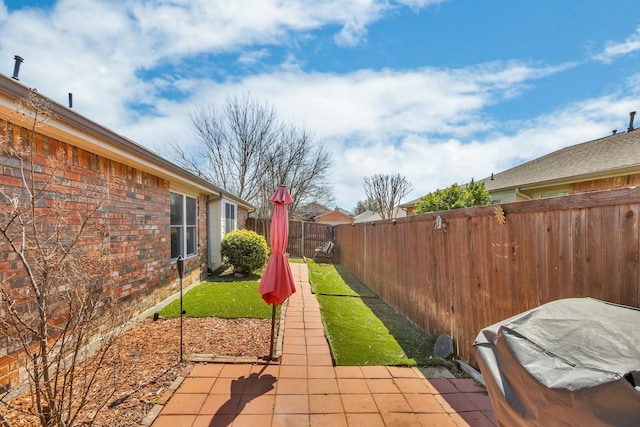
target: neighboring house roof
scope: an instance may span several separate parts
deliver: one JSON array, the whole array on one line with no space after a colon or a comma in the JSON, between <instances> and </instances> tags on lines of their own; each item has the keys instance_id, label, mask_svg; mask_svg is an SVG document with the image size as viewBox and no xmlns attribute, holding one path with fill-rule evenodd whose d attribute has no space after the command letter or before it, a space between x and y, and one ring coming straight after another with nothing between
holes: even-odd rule
<instances>
[{"instance_id":1,"label":"neighboring house roof","mask_svg":"<svg viewBox=\"0 0 640 427\"><path fill-rule=\"evenodd\" d=\"M138 168L142 170L171 181L198 188L203 192L222 196L235 202L240 205L249 209L255 208L251 204L227 191L165 159L157 154L134 142L86 118L69 108L51 100L50 106L56 122L56 126L44 126L37 131L41 133L62 140L67 141L82 148L86 148L96 154L104 156ZM0 117L7 118L15 108L13 98L22 99L28 96L30 89L21 83L4 75L0 74ZM26 121L24 126L31 126ZM11 120L16 122L15 117Z\"/></svg>"},{"instance_id":2,"label":"neighboring house roof","mask_svg":"<svg viewBox=\"0 0 640 427\"><path fill-rule=\"evenodd\" d=\"M358 223L375 221L382 220L380 213L370 211L366 211L354 217L354 223ZM406 211L402 209L399 206L395 208L393 218L399 218L406 217L407 215Z\"/></svg>"},{"instance_id":3,"label":"neighboring house roof","mask_svg":"<svg viewBox=\"0 0 640 427\"><path fill-rule=\"evenodd\" d=\"M486 189L490 191L514 189L521 187L533 188L539 186L546 186L570 181L575 182L597 178L628 173L638 173L640 166L640 132L636 129L575 145L556 151L483 179Z\"/></svg>"},{"instance_id":4,"label":"neighboring house roof","mask_svg":"<svg viewBox=\"0 0 640 427\"><path fill-rule=\"evenodd\" d=\"M313 202L299 207L293 214L298 216L303 220L312 220L318 216L326 213L333 212L328 208L318 203Z\"/></svg>"},{"instance_id":5,"label":"neighboring house roof","mask_svg":"<svg viewBox=\"0 0 640 427\"><path fill-rule=\"evenodd\" d=\"M399 208L407 210L406 209L408 208L415 207L415 205L425 196L421 196L421 197L414 199L404 203L398 205Z\"/></svg>"},{"instance_id":6,"label":"neighboring house roof","mask_svg":"<svg viewBox=\"0 0 640 427\"><path fill-rule=\"evenodd\" d=\"M355 216L354 215L353 221L356 222L365 222L369 218L377 214L371 210L367 210L363 212Z\"/></svg>"},{"instance_id":7,"label":"neighboring house roof","mask_svg":"<svg viewBox=\"0 0 640 427\"><path fill-rule=\"evenodd\" d=\"M327 212L319 215L315 217L315 222L319 223L323 223L333 225L348 223L353 223L353 217L351 213L343 209L336 207L333 211Z\"/></svg>"}]
</instances>

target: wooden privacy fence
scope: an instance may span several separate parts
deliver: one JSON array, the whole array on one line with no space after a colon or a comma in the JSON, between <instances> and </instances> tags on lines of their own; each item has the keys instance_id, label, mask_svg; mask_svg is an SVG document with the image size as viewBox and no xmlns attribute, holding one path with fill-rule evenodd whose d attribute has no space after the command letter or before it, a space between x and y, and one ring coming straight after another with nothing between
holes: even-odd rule
<instances>
[{"instance_id":1,"label":"wooden privacy fence","mask_svg":"<svg viewBox=\"0 0 640 427\"><path fill-rule=\"evenodd\" d=\"M291 256L298 256L313 257L315 249L325 241L333 239L333 227L329 225L310 222L289 221L289 235L287 251ZM269 233L271 224L271 220L248 218L246 227L264 236L269 242Z\"/></svg>"},{"instance_id":2,"label":"wooden privacy fence","mask_svg":"<svg viewBox=\"0 0 640 427\"><path fill-rule=\"evenodd\" d=\"M472 344L480 329L516 314L553 300L570 297L592 297L611 302L640 307L639 241L640 187L636 187L546 199L426 214L373 223L335 226L336 259L388 303L434 337L447 332L453 337L457 356L476 365ZM501 225L496 214L497 207L503 209L506 221Z\"/></svg>"}]
</instances>

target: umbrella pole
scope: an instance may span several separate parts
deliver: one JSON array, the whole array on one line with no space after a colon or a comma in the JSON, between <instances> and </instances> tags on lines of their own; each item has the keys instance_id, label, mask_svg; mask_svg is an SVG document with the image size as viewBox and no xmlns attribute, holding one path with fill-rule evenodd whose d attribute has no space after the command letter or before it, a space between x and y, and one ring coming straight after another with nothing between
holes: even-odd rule
<instances>
[{"instance_id":1,"label":"umbrella pole","mask_svg":"<svg viewBox=\"0 0 640 427\"><path fill-rule=\"evenodd\" d=\"M272 316L271 331L270 348L269 359L268 359L270 362L273 358L274 337L275 331L275 323L276 307L275 303L273 304L272 305Z\"/></svg>"}]
</instances>

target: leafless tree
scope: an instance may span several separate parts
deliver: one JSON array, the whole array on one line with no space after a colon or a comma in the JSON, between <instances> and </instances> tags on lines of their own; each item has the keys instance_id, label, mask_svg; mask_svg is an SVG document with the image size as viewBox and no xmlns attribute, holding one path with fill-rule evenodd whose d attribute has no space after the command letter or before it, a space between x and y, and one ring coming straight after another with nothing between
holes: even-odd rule
<instances>
[{"instance_id":1,"label":"leafless tree","mask_svg":"<svg viewBox=\"0 0 640 427\"><path fill-rule=\"evenodd\" d=\"M266 103L260 103L246 95L240 98L236 96L227 98L224 107L219 111L211 107L203 107L190 117L198 138L198 147L188 149L176 143L170 145L169 150L173 159L182 166L206 178L217 185L257 206L259 215L267 215L271 205L268 200L278 186L286 185L294 201L289 210L294 210L301 203L315 201L330 203L333 199L329 176L332 158L328 150L315 142L312 134L304 128L280 122L274 108Z\"/></svg>"},{"instance_id":2,"label":"leafless tree","mask_svg":"<svg viewBox=\"0 0 640 427\"><path fill-rule=\"evenodd\" d=\"M392 175L376 174L369 177L364 177L364 187L368 202L370 205L379 207L379 213L382 219L389 219L394 218L396 209L402 198L408 194L412 189L412 184L403 176L399 174Z\"/></svg>"},{"instance_id":3,"label":"leafless tree","mask_svg":"<svg viewBox=\"0 0 640 427\"><path fill-rule=\"evenodd\" d=\"M0 191L0 259L14 267L0 276L0 336L8 354L14 354L21 371L28 381L32 406L11 407L42 425L60 427L92 422L98 410L108 402L110 394L98 389L96 380L103 371L117 362L108 352L114 325L123 323L116 314L110 292L107 223L105 208L108 191L107 180L98 178L81 182L69 180L65 175L70 172L69 155L63 151L44 153L36 149L37 127L44 126L51 115L48 101L34 90L17 104L15 123L26 123L29 129L7 124L2 133L0 160L5 171L11 170L11 179L3 179ZM6 393L2 398L3 405L12 406ZM93 413L82 412L91 401ZM93 401L99 393L104 403ZM86 359L93 350L93 358Z\"/></svg>"}]
</instances>

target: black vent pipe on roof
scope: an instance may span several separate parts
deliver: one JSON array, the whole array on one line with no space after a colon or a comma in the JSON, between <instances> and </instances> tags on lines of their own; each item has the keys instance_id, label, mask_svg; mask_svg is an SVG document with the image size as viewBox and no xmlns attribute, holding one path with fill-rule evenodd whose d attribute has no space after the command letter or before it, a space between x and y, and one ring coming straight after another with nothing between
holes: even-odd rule
<instances>
[{"instance_id":1,"label":"black vent pipe on roof","mask_svg":"<svg viewBox=\"0 0 640 427\"><path fill-rule=\"evenodd\" d=\"M637 112L633 111L631 112L630 113L629 126L627 130L629 132L634 130L634 117L636 113Z\"/></svg>"},{"instance_id":2,"label":"black vent pipe on roof","mask_svg":"<svg viewBox=\"0 0 640 427\"><path fill-rule=\"evenodd\" d=\"M72 93L68 93L68 106L71 110L73 107L73 97Z\"/></svg>"},{"instance_id":3,"label":"black vent pipe on roof","mask_svg":"<svg viewBox=\"0 0 640 427\"><path fill-rule=\"evenodd\" d=\"M12 79L19 80L19 74L20 64L24 61L23 58L17 55L14 55L14 61L15 59L14 68Z\"/></svg>"}]
</instances>

